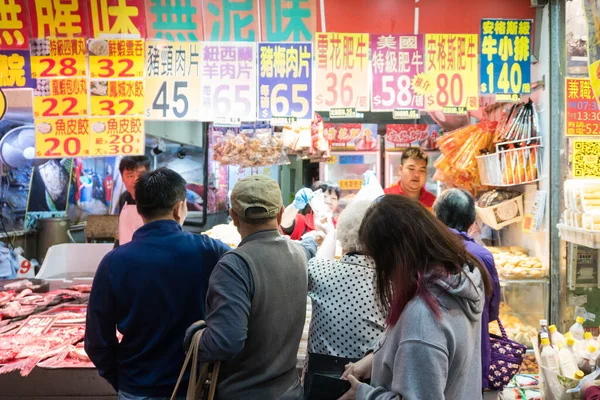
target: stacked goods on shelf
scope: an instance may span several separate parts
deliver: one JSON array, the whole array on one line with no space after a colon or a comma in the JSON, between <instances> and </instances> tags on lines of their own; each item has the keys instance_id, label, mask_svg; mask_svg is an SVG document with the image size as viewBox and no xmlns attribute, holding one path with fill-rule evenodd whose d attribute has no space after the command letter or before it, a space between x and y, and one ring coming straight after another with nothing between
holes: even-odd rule
<instances>
[{"instance_id":1,"label":"stacked goods on shelf","mask_svg":"<svg viewBox=\"0 0 600 400\"><path fill-rule=\"evenodd\" d=\"M600 180L583 179L581 180L566 180L564 186L564 198L565 210L563 214L563 222L558 227L564 240L594 248L600 247Z\"/></svg>"},{"instance_id":2,"label":"stacked goods on shelf","mask_svg":"<svg viewBox=\"0 0 600 400\"><path fill-rule=\"evenodd\" d=\"M524 322L518 314L512 310L510 306L505 303L501 303L500 307L499 318L502 322L507 334L510 339L528 347L532 349L534 340L537 336L537 332L536 328ZM489 332L500 335L501 333L496 323L491 323L489 327Z\"/></svg>"},{"instance_id":3,"label":"stacked goods on shelf","mask_svg":"<svg viewBox=\"0 0 600 400\"><path fill-rule=\"evenodd\" d=\"M319 114L315 114L314 118L310 124L304 123L297 123L293 125L284 126L281 135L284 149L288 155L297 155L303 158L309 159L313 162L325 161L330 157L331 143L326 139L323 119Z\"/></svg>"},{"instance_id":4,"label":"stacked goods on shelf","mask_svg":"<svg viewBox=\"0 0 600 400\"><path fill-rule=\"evenodd\" d=\"M543 265L541 260L536 257L529 257L525 249L515 246L508 247L487 247L494 256L495 263L499 276L504 279L541 279L548 277L548 271Z\"/></svg>"},{"instance_id":5,"label":"stacked goods on shelf","mask_svg":"<svg viewBox=\"0 0 600 400\"><path fill-rule=\"evenodd\" d=\"M267 124L258 124L244 125L240 128L224 128L211 126L211 142L213 154L213 159L223 165L238 165L242 167L256 167L281 164L285 164L287 160L283 151L283 142L281 138L281 134L274 132L272 127Z\"/></svg>"},{"instance_id":6,"label":"stacked goods on shelf","mask_svg":"<svg viewBox=\"0 0 600 400\"><path fill-rule=\"evenodd\" d=\"M479 191L482 185L480 181L478 168L476 157L483 152L490 151L496 126L496 122L480 122L480 123L464 127L448 133L438 139L439 150L443 153L434 164L437 170L434 179L439 181L451 187L457 187L472 192Z\"/></svg>"},{"instance_id":7,"label":"stacked goods on shelf","mask_svg":"<svg viewBox=\"0 0 600 400\"><path fill-rule=\"evenodd\" d=\"M528 102L515 104L503 113L502 117L498 124L493 140L495 153L489 154L483 153L477 157L482 184L492 186L510 186L534 182L540 179L542 142L539 133L537 112L532 100Z\"/></svg>"},{"instance_id":8,"label":"stacked goods on shelf","mask_svg":"<svg viewBox=\"0 0 600 400\"><path fill-rule=\"evenodd\" d=\"M237 229L232 223L224 224L216 225L209 230L203 233L214 239L219 240L223 242L233 248L237 247L241 241L241 237Z\"/></svg>"}]
</instances>

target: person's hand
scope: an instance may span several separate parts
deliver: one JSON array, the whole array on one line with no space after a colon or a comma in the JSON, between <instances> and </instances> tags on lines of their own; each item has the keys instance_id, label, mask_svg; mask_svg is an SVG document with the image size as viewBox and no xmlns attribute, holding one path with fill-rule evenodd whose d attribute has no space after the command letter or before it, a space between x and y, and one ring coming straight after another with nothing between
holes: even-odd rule
<instances>
[{"instance_id":1,"label":"person's hand","mask_svg":"<svg viewBox=\"0 0 600 400\"><path fill-rule=\"evenodd\" d=\"M304 238L310 238L314 240L317 244L319 247L323 242L324 240L326 235L322 232L317 230L313 231L308 232L301 237Z\"/></svg>"},{"instance_id":2,"label":"person's hand","mask_svg":"<svg viewBox=\"0 0 600 400\"><path fill-rule=\"evenodd\" d=\"M351 384L351 388L342 396L337 400L354 400L356 399L356 395L359 385L360 387L361 382L352 375L348 375L348 380Z\"/></svg>"},{"instance_id":3,"label":"person's hand","mask_svg":"<svg viewBox=\"0 0 600 400\"><path fill-rule=\"evenodd\" d=\"M326 236L330 233L335 230L333 223L331 218L327 218L327 220L323 222L316 219L314 221L314 225L316 229L317 230L323 232Z\"/></svg>"},{"instance_id":4,"label":"person's hand","mask_svg":"<svg viewBox=\"0 0 600 400\"><path fill-rule=\"evenodd\" d=\"M308 205L310 200L314 197L314 193L311 189L307 188L303 188L298 191L295 196L295 199L293 203L294 208L299 209L297 210L302 210Z\"/></svg>"},{"instance_id":5,"label":"person's hand","mask_svg":"<svg viewBox=\"0 0 600 400\"><path fill-rule=\"evenodd\" d=\"M354 377L362 381L367 380L371 378L372 367L373 357L373 353L370 353L362 359L355 363L350 363L345 366L345 370L341 378L349 380L350 376Z\"/></svg>"},{"instance_id":6,"label":"person's hand","mask_svg":"<svg viewBox=\"0 0 600 400\"><path fill-rule=\"evenodd\" d=\"M206 324L205 321L201 320L194 323L189 327L187 329L185 333L184 340L184 351L187 353L191 344L193 337L195 333L202 329L206 328Z\"/></svg>"}]
</instances>

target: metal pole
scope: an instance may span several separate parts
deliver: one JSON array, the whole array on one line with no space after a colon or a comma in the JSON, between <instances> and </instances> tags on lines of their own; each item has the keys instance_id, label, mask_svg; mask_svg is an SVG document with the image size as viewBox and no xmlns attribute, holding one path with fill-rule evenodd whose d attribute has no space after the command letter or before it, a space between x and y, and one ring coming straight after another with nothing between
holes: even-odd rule
<instances>
[{"instance_id":1,"label":"metal pole","mask_svg":"<svg viewBox=\"0 0 600 400\"><path fill-rule=\"evenodd\" d=\"M566 153L564 152L566 140L563 134L564 96L564 82L566 58L565 47L566 4L564 0L550 0L549 5L550 49L550 77L549 81L550 97L550 144L549 148L550 154L549 210L550 272L551 285L550 292L550 320L562 327L563 323L560 319L565 302L560 293L566 293L565 280L566 276L562 261L561 253L563 253L557 227L562 213L563 186L566 161Z\"/></svg>"}]
</instances>

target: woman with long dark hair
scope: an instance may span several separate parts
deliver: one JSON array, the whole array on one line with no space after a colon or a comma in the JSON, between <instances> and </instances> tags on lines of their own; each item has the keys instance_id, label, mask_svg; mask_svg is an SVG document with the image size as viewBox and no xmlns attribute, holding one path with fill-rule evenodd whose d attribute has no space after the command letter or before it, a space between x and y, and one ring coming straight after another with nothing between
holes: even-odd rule
<instances>
[{"instance_id":1,"label":"woman with long dark hair","mask_svg":"<svg viewBox=\"0 0 600 400\"><path fill-rule=\"evenodd\" d=\"M416 201L404 196L387 195L382 197L367 211L359 232L360 239L366 253L374 260L376 267L376 292L387 322L388 328L371 356L356 364L349 364L345 374L352 386L342 399L382 399L431 400L481 399L481 316L485 301L485 294L490 288L489 278L479 260L468 252L459 237L451 232L424 207ZM371 384L360 383L358 379L371 377Z\"/></svg>"}]
</instances>

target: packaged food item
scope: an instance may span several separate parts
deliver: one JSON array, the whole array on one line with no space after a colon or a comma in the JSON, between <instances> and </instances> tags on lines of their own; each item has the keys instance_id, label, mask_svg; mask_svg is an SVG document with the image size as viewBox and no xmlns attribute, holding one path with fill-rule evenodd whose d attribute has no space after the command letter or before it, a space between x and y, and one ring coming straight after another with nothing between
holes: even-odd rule
<instances>
[{"instance_id":1,"label":"packaged food item","mask_svg":"<svg viewBox=\"0 0 600 400\"><path fill-rule=\"evenodd\" d=\"M580 341L584 340L584 332L583 323L585 322L585 318L584 318L580 316L578 318L577 316L575 323L570 327L569 331L575 340Z\"/></svg>"},{"instance_id":2,"label":"packaged food item","mask_svg":"<svg viewBox=\"0 0 600 400\"><path fill-rule=\"evenodd\" d=\"M559 357L561 374L564 376L574 378L576 373L578 372L578 367L576 359L574 355L569 347L561 344L560 348L558 353Z\"/></svg>"},{"instance_id":3,"label":"packaged food item","mask_svg":"<svg viewBox=\"0 0 600 400\"><path fill-rule=\"evenodd\" d=\"M549 369L557 374L561 374L560 367L560 362L558 354L555 349L551 346L548 338L543 338L541 341L542 347L541 358L542 366Z\"/></svg>"}]
</instances>

